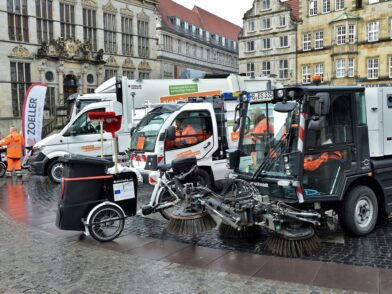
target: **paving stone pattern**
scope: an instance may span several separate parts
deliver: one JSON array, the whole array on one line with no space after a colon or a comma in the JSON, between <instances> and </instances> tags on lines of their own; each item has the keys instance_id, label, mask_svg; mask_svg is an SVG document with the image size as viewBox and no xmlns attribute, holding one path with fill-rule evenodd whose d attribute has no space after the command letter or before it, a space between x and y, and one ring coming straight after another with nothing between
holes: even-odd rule
<instances>
[{"instance_id":1,"label":"paving stone pattern","mask_svg":"<svg viewBox=\"0 0 392 294\"><path fill-rule=\"evenodd\" d=\"M156 261L118 252L108 250L98 247L88 247L79 242L45 232L36 228L14 220L18 210L14 210L15 215L4 209L6 199L13 197L18 198L18 194L12 194L20 184L0 183L0 199L3 205L0 211L0 260L0 293L348 293L348 292L318 287L262 279L191 267L164 261ZM27 199L32 202L26 204L26 209L35 213L42 212L46 209L53 213L55 198L53 191L58 191L58 187L54 188L39 181L32 181L26 185ZM135 219L128 223L128 229L133 224L142 227L149 224L147 219Z\"/></svg>"}]
</instances>

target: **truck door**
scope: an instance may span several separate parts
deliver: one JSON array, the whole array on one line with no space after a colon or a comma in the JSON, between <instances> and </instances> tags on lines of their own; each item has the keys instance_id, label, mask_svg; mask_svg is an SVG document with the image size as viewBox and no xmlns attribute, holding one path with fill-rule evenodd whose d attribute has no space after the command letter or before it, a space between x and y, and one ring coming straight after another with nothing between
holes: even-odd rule
<instances>
[{"instance_id":1,"label":"truck door","mask_svg":"<svg viewBox=\"0 0 392 294\"><path fill-rule=\"evenodd\" d=\"M345 172L351 169L352 163L352 155L354 151L353 122L352 94L348 92L332 92L330 95L330 107L327 115L320 116L320 128L311 128L311 121L315 114L314 113L316 97L310 97L309 112L308 119L306 125L306 148L304 162L303 182L305 190L304 198L331 197L340 197L345 177Z\"/></svg>"},{"instance_id":2,"label":"truck door","mask_svg":"<svg viewBox=\"0 0 392 294\"><path fill-rule=\"evenodd\" d=\"M73 123L68 131L68 151L71 153L80 154L84 154L90 156L101 156L101 144L100 125L98 121L93 121L88 118L88 112L103 112L105 111L104 107L99 109L93 109L85 112L78 117ZM111 137L109 133L104 132L103 137L104 155L111 155L112 153Z\"/></svg>"},{"instance_id":3,"label":"truck door","mask_svg":"<svg viewBox=\"0 0 392 294\"><path fill-rule=\"evenodd\" d=\"M210 112L206 110L199 110L195 111L189 111L180 113L171 124L176 127L176 135L174 140L170 141L165 141L165 162L170 163L173 159L193 156L198 159L202 159L211 154L214 147L213 126Z\"/></svg>"}]
</instances>

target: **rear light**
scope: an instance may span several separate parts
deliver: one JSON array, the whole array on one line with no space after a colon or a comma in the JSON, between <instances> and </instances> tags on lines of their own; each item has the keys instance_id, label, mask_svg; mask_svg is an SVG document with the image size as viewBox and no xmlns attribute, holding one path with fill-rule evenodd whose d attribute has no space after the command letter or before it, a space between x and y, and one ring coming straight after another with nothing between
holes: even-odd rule
<instances>
[{"instance_id":1,"label":"rear light","mask_svg":"<svg viewBox=\"0 0 392 294\"><path fill-rule=\"evenodd\" d=\"M64 185L65 187L64 182L64 178L62 178L61 187L61 198L63 201L64 197Z\"/></svg>"}]
</instances>

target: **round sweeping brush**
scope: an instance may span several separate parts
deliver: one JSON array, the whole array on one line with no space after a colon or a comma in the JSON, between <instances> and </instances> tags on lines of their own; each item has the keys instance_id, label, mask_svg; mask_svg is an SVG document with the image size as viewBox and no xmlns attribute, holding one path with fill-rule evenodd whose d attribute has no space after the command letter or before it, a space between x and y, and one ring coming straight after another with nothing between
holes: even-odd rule
<instances>
[{"instance_id":1,"label":"round sweeping brush","mask_svg":"<svg viewBox=\"0 0 392 294\"><path fill-rule=\"evenodd\" d=\"M180 208L171 213L169 222L166 229L169 233L176 235L196 235L212 229L217 226L215 220L211 217L209 213L205 212L188 212Z\"/></svg>"},{"instance_id":2,"label":"round sweeping brush","mask_svg":"<svg viewBox=\"0 0 392 294\"><path fill-rule=\"evenodd\" d=\"M313 227L303 227L299 228L288 228L282 229L277 232L272 233L268 238L266 242L266 247L272 254L284 257L289 257L294 258L311 255L318 250L321 246L320 240L315 233Z\"/></svg>"},{"instance_id":3,"label":"round sweeping brush","mask_svg":"<svg viewBox=\"0 0 392 294\"><path fill-rule=\"evenodd\" d=\"M258 226L251 226L243 228L240 230L238 230L229 225L226 224L222 222L219 226L218 229L220 235L224 238L240 240L242 239L253 240L259 238L261 233L261 228Z\"/></svg>"}]
</instances>

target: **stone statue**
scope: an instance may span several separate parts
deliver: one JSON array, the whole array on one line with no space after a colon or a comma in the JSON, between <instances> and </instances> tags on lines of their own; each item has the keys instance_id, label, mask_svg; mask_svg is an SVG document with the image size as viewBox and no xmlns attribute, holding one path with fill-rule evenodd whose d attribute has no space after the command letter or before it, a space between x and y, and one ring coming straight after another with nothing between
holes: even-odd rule
<instances>
[{"instance_id":1,"label":"stone statue","mask_svg":"<svg viewBox=\"0 0 392 294\"><path fill-rule=\"evenodd\" d=\"M96 55L95 60L98 61L103 61L103 56L104 52L103 49L99 49Z\"/></svg>"}]
</instances>

